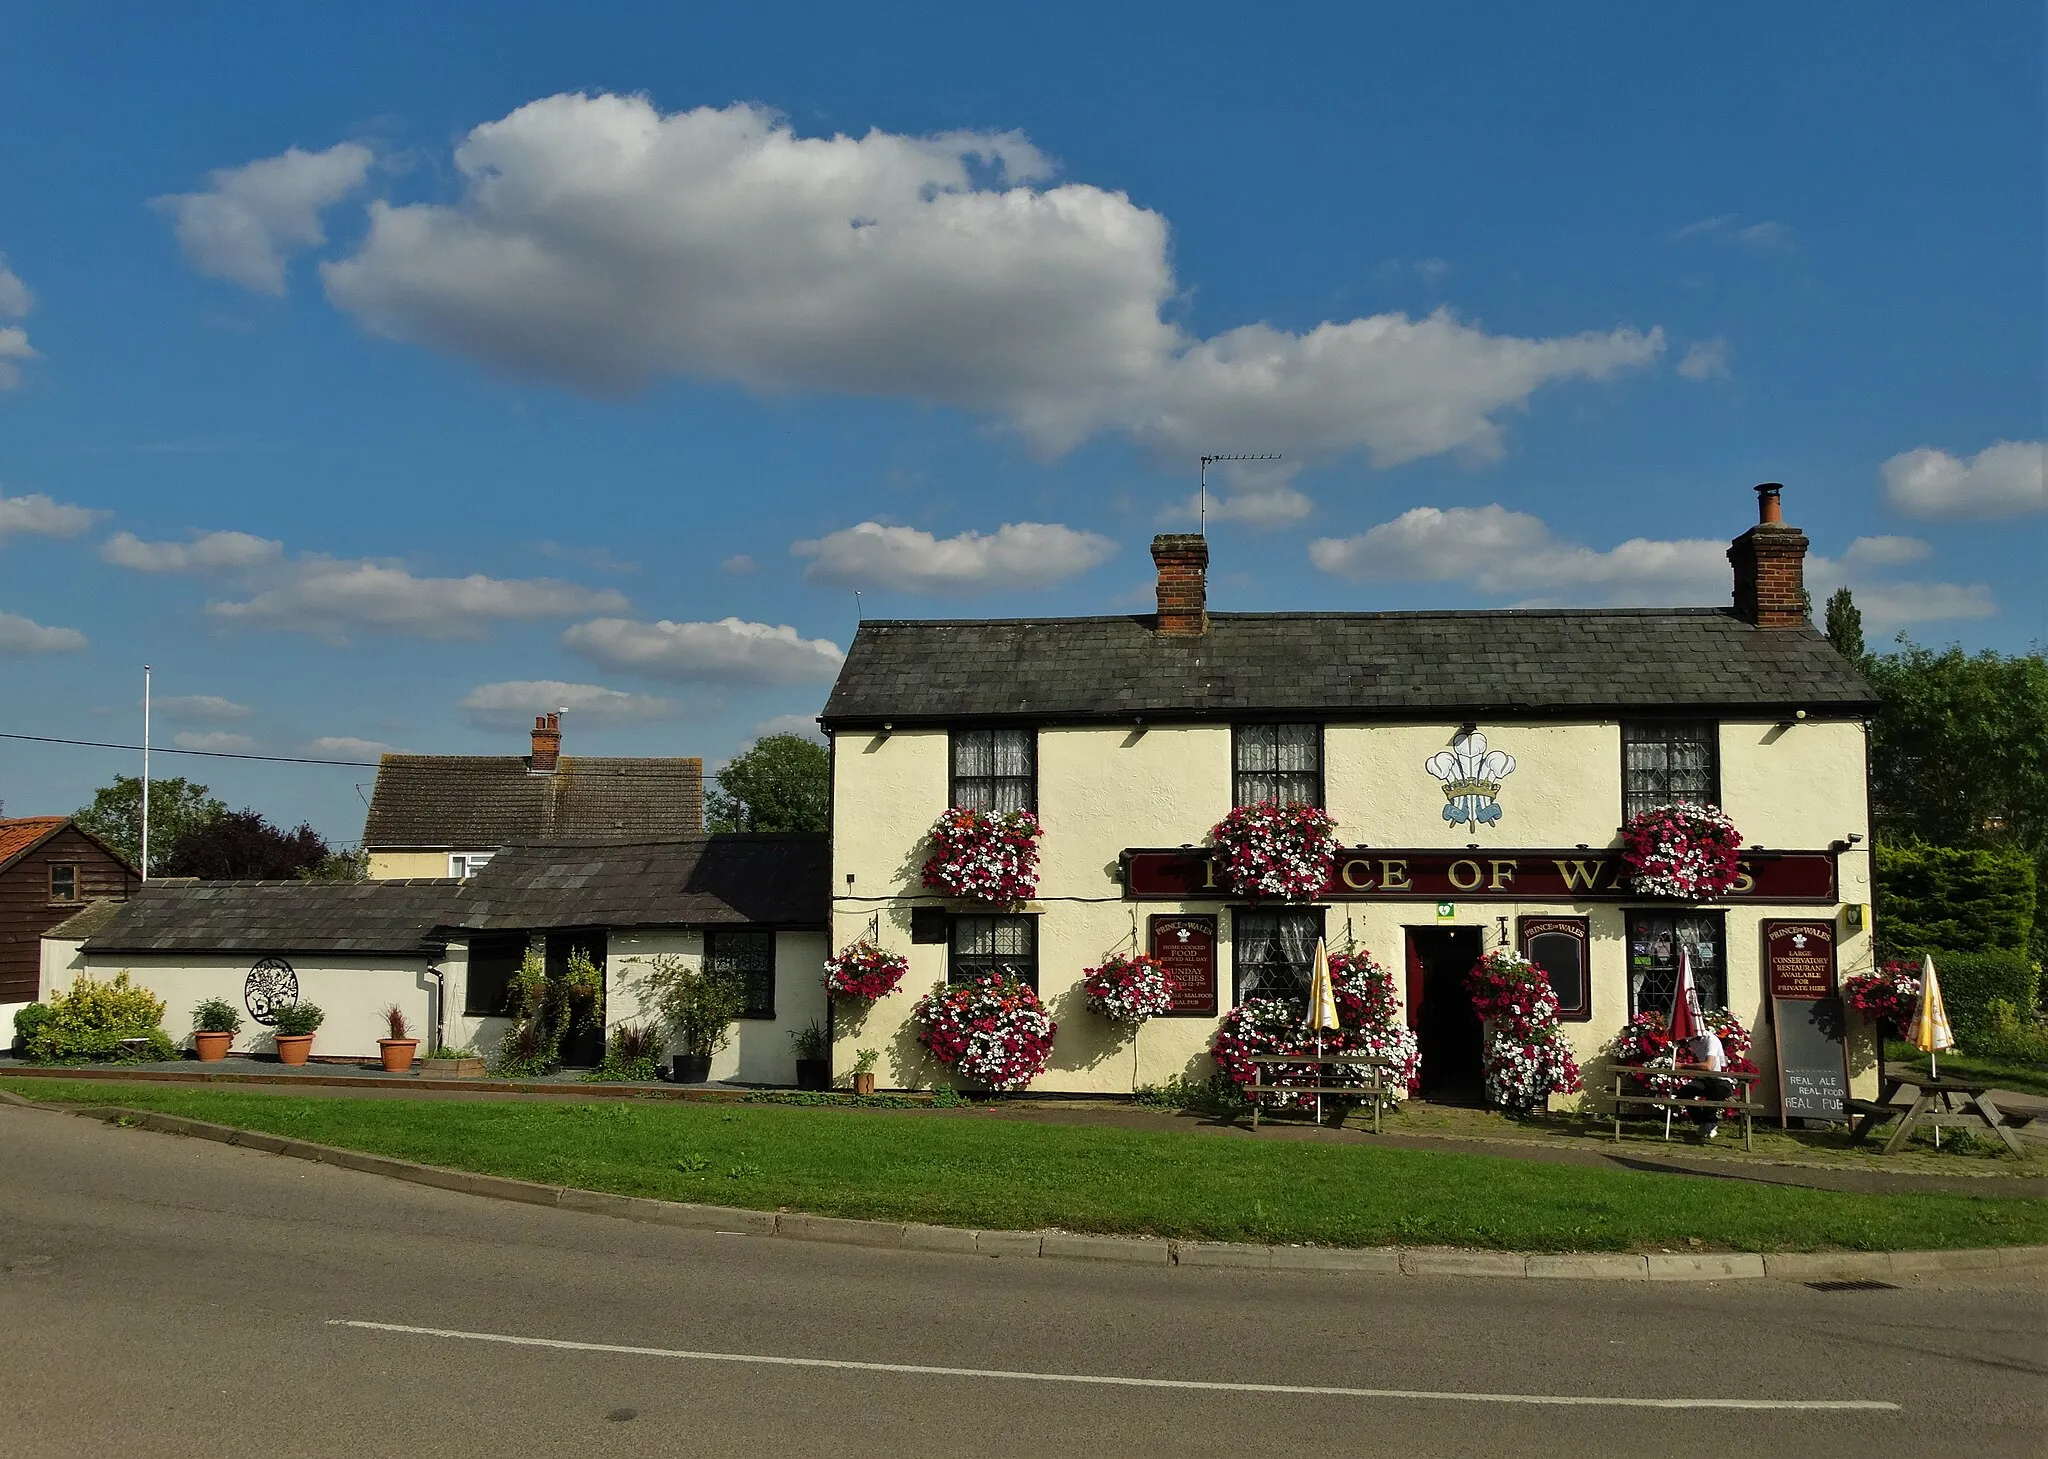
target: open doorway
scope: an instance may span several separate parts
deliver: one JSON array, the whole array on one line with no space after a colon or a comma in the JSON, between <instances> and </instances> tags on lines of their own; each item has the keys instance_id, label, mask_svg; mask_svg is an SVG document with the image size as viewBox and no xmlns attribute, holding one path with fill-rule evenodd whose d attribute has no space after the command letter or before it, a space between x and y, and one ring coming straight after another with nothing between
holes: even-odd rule
<instances>
[{"instance_id":1,"label":"open doorway","mask_svg":"<svg viewBox=\"0 0 2048 1459\"><path fill-rule=\"evenodd\" d=\"M1475 927L1409 927L1407 932L1408 1018L1417 1035L1421 1060L1419 1093L1433 1101L1476 1104L1483 1097L1482 1029L1465 978L1482 953L1482 929Z\"/></svg>"}]
</instances>

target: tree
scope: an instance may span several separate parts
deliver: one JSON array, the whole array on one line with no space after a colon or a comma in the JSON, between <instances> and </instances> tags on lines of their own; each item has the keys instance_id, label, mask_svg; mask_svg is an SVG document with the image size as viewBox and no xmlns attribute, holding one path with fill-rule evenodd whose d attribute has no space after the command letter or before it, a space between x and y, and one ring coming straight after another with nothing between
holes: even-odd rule
<instances>
[{"instance_id":1,"label":"tree","mask_svg":"<svg viewBox=\"0 0 2048 1459\"><path fill-rule=\"evenodd\" d=\"M1825 608L1825 635L1841 655L1860 668L1866 656L1861 614L1848 587L1839 587L1828 599Z\"/></svg>"},{"instance_id":2,"label":"tree","mask_svg":"<svg viewBox=\"0 0 2048 1459\"><path fill-rule=\"evenodd\" d=\"M317 882L361 882L368 879L368 854L366 849L359 848L355 850L331 852L320 864L296 872L298 880Z\"/></svg>"},{"instance_id":3,"label":"tree","mask_svg":"<svg viewBox=\"0 0 2048 1459\"><path fill-rule=\"evenodd\" d=\"M820 832L826 830L829 806L829 758L824 746L798 734L777 734L764 737L718 772L715 786L708 798L710 828L715 831Z\"/></svg>"},{"instance_id":4,"label":"tree","mask_svg":"<svg viewBox=\"0 0 2048 1459\"><path fill-rule=\"evenodd\" d=\"M226 813L225 804L209 795L209 787L177 777L162 779L152 777L150 784L150 866L144 870L157 875L185 835ZM141 833L141 777L117 775L111 783L96 790L92 803L73 814L79 826L108 845L132 865L139 865Z\"/></svg>"},{"instance_id":5,"label":"tree","mask_svg":"<svg viewBox=\"0 0 2048 1459\"><path fill-rule=\"evenodd\" d=\"M212 880L289 880L326 862L330 853L326 841L306 823L288 832L268 822L258 811L247 809L223 813L181 835L165 862L164 874Z\"/></svg>"}]
</instances>

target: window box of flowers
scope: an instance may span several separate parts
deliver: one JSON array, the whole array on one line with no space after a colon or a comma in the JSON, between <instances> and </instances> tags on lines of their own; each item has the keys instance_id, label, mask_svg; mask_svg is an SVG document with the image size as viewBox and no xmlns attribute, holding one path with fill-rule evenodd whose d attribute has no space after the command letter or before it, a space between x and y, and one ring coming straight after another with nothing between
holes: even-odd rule
<instances>
[{"instance_id":1,"label":"window box of flowers","mask_svg":"<svg viewBox=\"0 0 2048 1459\"><path fill-rule=\"evenodd\" d=\"M1150 1019L1168 1012L1171 1006L1171 992L1164 969L1158 961L1146 954L1111 954L1098 966L1084 970L1082 989L1088 1010L1131 1032Z\"/></svg>"},{"instance_id":2,"label":"window box of flowers","mask_svg":"<svg viewBox=\"0 0 2048 1459\"><path fill-rule=\"evenodd\" d=\"M1694 902L1708 901L1726 892L1739 875L1738 853L1743 839L1726 813L1716 806L1678 803L1638 812L1623 830L1623 860L1631 887L1637 894Z\"/></svg>"},{"instance_id":3,"label":"window box of flowers","mask_svg":"<svg viewBox=\"0 0 2048 1459\"><path fill-rule=\"evenodd\" d=\"M1025 1089L1048 1065L1057 1026L1029 986L1007 971L967 982L938 985L916 1003L912 1015L918 1042L939 1061L973 1083L1001 1092Z\"/></svg>"},{"instance_id":4,"label":"window box of flowers","mask_svg":"<svg viewBox=\"0 0 2048 1459\"><path fill-rule=\"evenodd\" d=\"M1210 831L1220 873L1233 892L1249 900L1310 901L1319 895L1334 870L1337 848L1334 819L1318 807L1265 802L1235 808Z\"/></svg>"},{"instance_id":5,"label":"window box of flowers","mask_svg":"<svg viewBox=\"0 0 2048 1459\"><path fill-rule=\"evenodd\" d=\"M1577 1092L1583 1088L1581 1070L1558 1022L1559 1003L1541 967L1510 949L1498 948L1482 956L1466 976L1476 1011L1487 1027L1482 1069L1487 1100L1508 1113L1521 1116L1546 1108L1550 1094Z\"/></svg>"},{"instance_id":6,"label":"window box of flowers","mask_svg":"<svg viewBox=\"0 0 2048 1459\"><path fill-rule=\"evenodd\" d=\"M1038 843L1043 831L1034 813L1022 810L1002 814L955 807L939 817L928 834L933 849L922 869L923 885L946 895L1002 906L1016 906L1036 896L1038 882Z\"/></svg>"},{"instance_id":7,"label":"window box of flowers","mask_svg":"<svg viewBox=\"0 0 2048 1459\"><path fill-rule=\"evenodd\" d=\"M901 954L885 951L862 938L827 960L824 966L823 981L829 998L870 1003L891 993L908 971L908 960Z\"/></svg>"}]
</instances>

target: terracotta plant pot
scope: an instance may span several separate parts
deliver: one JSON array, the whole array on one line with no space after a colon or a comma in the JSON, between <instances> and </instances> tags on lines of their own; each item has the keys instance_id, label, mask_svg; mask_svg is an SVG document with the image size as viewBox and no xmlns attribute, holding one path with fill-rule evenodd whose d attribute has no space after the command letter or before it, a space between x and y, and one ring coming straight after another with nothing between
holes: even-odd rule
<instances>
[{"instance_id":1,"label":"terracotta plant pot","mask_svg":"<svg viewBox=\"0 0 2048 1459\"><path fill-rule=\"evenodd\" d=\"M869 1096L875 1093L876 1076L873 1072L856 1072L851 1076L853 1092L858 1096Z\"/></svg>"},{"instance_id":2,"label":"terracotta plant pot","mask_svg":"<svg viewBox=\"0 0 2048 1459\"><path fill-rule=\"evenodd\" d=\"M217 1032L199 1031L192 1035L198 1059L204 1062L221 1061L227 1056L235 1035L231 1032Z\"/></svg>"},{"instance_id":3,"label":"terracotta plant pot","mask_svg":"<svg viewBox=\"0 0 2048 1459\"><path fill-rule=\"evenodd\" d=\"M408 1072L412 1066L419 1041L414 1039L387 1039L378 1040L383 1071L395 1073Z\"/></svg>"},{"instance_id":4,"label":"terracotta plant pot","mask_svg":"<svg viewBox=\"0 0 2048 1459\"><path fill-rule=\"evenodd\" d=\"M311 1047L315 1036L311 1034L297 1035L278 1034L274 1037L280 1064L291 1066L304 1066L308 1061Z\"/></svg>"}]
</instances>

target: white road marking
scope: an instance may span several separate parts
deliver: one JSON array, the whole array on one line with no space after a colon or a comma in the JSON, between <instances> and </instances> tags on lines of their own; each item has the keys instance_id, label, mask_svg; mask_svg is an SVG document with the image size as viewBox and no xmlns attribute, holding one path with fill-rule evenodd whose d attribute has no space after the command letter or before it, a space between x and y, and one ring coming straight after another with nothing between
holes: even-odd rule
<instances>
[{"instance_id":1,"label":"white road marking","mask_svg":"<svg viewBox=\"0 0 2048 1459\"><path fill-rule=\"evenodd\" d=\"M696 1351L497 1334L348 1319L330 1319L327 1326L565 1351L756 1365L1014 1381L1233 1393L1548 1406L1815 1412L1899 1412L1902 1405L1888 1401L1547 1395L1363 1388L1001 1370L836 1359Z\"/></svg>"}]
</instances>

